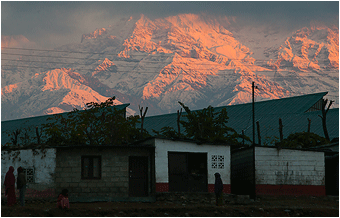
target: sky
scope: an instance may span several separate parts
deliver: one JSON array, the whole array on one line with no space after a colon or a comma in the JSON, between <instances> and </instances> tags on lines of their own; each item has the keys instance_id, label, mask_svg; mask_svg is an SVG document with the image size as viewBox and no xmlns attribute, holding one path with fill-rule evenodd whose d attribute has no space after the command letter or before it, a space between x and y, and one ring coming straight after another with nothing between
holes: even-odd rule
<instances>
[{"instance_id":1,"label":"sky","mask_svg":"<svg viewBox=\"0 0 340 218\"><path fill-rule=\"evenodd\" d=\"M260 2L252 1L248 2L242 1L216 1L218 2L204 1L187 2L181 1L157 1L143 2L139 1L135 2L128 1L120 2L111 1L97 2L82 1L72 2L61 2L39 1L35 2L1 1L1 36L19 35L23 35L29 40L44 48L52 48L71 43L79 43L81 39L82 34L93 32L96 28L108 27L114 20L118 19L122 16L134 16L143 14L152 19L163 17L171 16L183 13L193 13L197 14L202 13L223 16L234 16L244 21L255 22L275 22L279 20L284 20L288 25L307 24L314 19L325 22L332 22L339 19L339 1L303 1L299 2L295 1L286 1Z\"/></svg>"}]
</instances>

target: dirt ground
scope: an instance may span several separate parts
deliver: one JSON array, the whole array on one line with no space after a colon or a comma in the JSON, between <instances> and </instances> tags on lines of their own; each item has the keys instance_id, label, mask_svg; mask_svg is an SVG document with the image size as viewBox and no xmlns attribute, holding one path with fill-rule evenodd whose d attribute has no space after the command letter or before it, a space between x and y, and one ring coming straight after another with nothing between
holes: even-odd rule
<instances>
[{"instance_id":1,"label":"dirt ground","mask_svg":"<svg viewBox=\"0 0 340 218\"><path fill-rule=\"evenodd\" d=\"M75 216L86 217L133 217L137 216L146 217L171 217L188 216L211 217L217 216L226 217L230 216L237 217L247 216L262 217L306 216L307 217L339 217L339 204L338 197L299 197L279 196L275 197L271 196L259 196L256 201L249 201L246 203L230 203L219 207L215 206L213 201L211 204L193 204L191 205L178 202L176 203L164 201L157 201L152 203L130 202L105 202L83 203L71 203L71 208L66 210L56 209L56 203L46 202L41 202L27 203L24 208L18 205L9 207L2 202L1 212L1 216L6 217L10 216L17 217L27 217L32 216L37 217L42 216L71 217Z\"/></svg>"}]
</instances>

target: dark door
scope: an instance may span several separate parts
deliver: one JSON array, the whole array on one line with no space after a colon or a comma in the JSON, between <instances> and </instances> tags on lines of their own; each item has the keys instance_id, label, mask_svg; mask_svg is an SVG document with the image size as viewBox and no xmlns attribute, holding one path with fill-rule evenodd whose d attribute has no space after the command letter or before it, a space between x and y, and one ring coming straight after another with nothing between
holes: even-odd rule
<instances>
[{"instance_id":1,"label":"dark door","mask_svg":"<svg viewBox=\"0 0 340 218\"><path fill-rule=\"evenodd\" d=\"M187 192L188 190L188 180L187 153L172 152L168 152L168 160L169 180L169 191L176 192Z\"/></svg>"},{"instance_id":2,"label":"dark door","mask_svg":"<svg viewBox=\"0 0 340 218\"><path fill-rule=\"evenodd\" d=\"M188 153L188 169L189 175L188 179L189 187L189 192L206 192L208 191L207 170L207 153Z\"/></svg>"},{"instance_id":3,"label":"dark door","mask_svg":"<svg viewBox=\"0 0 340 218\"><path fill-rule=\"evenodd\" d=\"M132 197L144 197L148 196L148 157L140 156L131 156L133 157L129 157L129 196Z\"/></svg>"},{"instance_id":4,"label":"dark door","mask_svg":"<svg viewBox=\"0 0 340 218\"><path fill-rule=\"evenodd\" d=\"M326 156L325 159L325 183L326 195L331 195L338 196L339 194L339 157L338 155L335 155L331 156Z\"/></svg>"},{"instance_id":5,"label":"dark door","mask_svg":"<svg viewBox=\"0 0 340 218\"><path fill-rule=\"evenodd\" d=\"M175 152L169 152L168 155L169 184L169 191L176 192L205 192L208 190L207 185L207 153L197 153Z\"/></svg>"}]
</instances>

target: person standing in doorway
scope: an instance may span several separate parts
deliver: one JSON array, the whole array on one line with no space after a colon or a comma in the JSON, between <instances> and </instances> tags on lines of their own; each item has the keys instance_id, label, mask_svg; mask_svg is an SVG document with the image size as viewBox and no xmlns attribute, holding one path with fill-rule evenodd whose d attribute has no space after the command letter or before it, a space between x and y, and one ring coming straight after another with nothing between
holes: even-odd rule
<instances>
[{"instance_id":1,"label":"person standing in doorway","mask_svg":"<svg viewBox=\"0 0 340 218\"><path fill-rule=\"evenodd\" d=\"M23 168L21 167L20 166L17 170L18 174L17 181L17 189L19 189L20 197L19 195L20 204L21 206L25 206L25 200L26 184L26 180Z\"/></svg>"},{"instance_id":2,"label":"person standing in doorway","mask_svg":"<svg viewBox=\"0 0 340 218\"><path fill-rule=\"evenodd\" d=\"M221 175L218 173L213 174L215 175L215 190L214 190L216 198L216 206L220 206L223 205L223 183L221 179Z\"/></svg>"},{"instance_id":3,"label":"person standing in doorway","mask_svg":"<svg viewBox=\"0 0 340 218\"><path fill-rule=\"evenodd\" d=\"M14 171L14 167L12 166L10 166L8 171L6 174L4 183L5 187L5 196L7 196L7 205L9 206L13 206L15 203L16 205L15 185L15 177L13 173Z\"/></svg>"}]
</instances>

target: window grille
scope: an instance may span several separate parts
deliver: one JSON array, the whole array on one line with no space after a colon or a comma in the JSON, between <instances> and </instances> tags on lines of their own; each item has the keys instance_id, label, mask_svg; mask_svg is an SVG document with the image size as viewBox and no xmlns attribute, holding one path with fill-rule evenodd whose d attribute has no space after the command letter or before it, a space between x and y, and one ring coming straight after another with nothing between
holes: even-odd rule
<instances>
[{"instance_id":1,"label":"window grille","mask_svg":"<svg viewBox=\"0 0 340 218\"><path fill-rule=\"evenodd\" d=\"M24 168L23 171L25 175L26 181L26 183L34 183L34 169L32 168Z\"/></svg>"},{"instance_id":2,"label":"window grille","mask_svg":"<svg viewBox=\"0 0 340 218\"><path fill-rule=\"evenodd\" d=\"M212 155L211 157L212 163L211 167L214 169L224 169L224 155Z\"/></svg>"}]
</instances>

